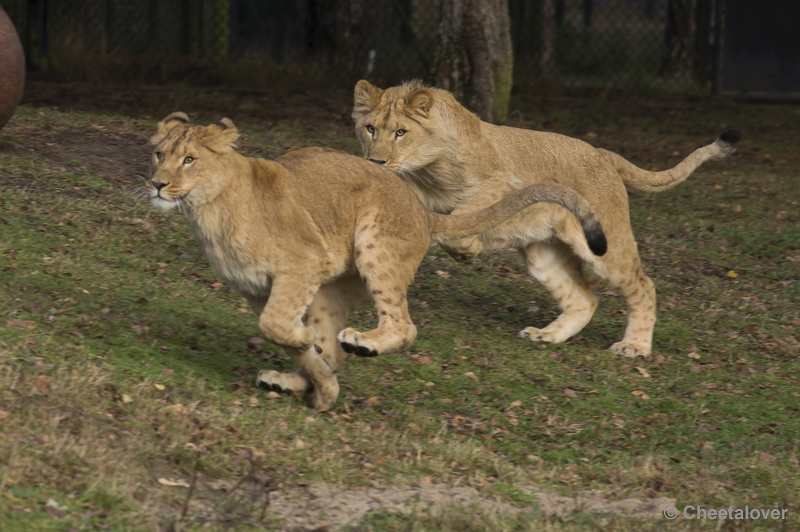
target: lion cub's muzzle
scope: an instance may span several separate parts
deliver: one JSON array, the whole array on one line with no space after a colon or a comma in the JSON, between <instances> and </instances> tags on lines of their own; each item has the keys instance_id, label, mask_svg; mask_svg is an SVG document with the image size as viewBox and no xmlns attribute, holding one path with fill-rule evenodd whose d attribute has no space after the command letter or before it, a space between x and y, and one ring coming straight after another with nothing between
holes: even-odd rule
<instances>
[{"instance_id":1,"label":"lion cub's muzzle","mask_svg":"<svg viewBox=\"0 0 800 532\"><path fill-rule=\"evenodd\" d=\"M154 177L147 182L146 186L148 190L151 203L155 207L165 209L170 209L176 207L178 202L183 199L185 195L173 197L167 190L170 183L168 182L164 182Z\"/></svg>"}]
</instances>

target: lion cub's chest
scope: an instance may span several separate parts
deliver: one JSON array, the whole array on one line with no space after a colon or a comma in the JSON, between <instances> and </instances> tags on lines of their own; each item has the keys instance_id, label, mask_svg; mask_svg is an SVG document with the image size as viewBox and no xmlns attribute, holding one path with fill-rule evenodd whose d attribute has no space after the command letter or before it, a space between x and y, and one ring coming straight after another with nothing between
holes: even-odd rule
<instances>
[{"instance_id":1,"label":"lion cub's chest","mask_svg":"<svg viewBox=\"0 0 800 532\"><path fill-rule=\"evenodd\" d=\"M228 285L234 290L241 293L256 296L269 297L272 281L272 268L264 256L260 256L247 247L246 239L216 237L212 235L204 234L193 224L198 242L212 270Z\"/></svg>"}]
</instances>

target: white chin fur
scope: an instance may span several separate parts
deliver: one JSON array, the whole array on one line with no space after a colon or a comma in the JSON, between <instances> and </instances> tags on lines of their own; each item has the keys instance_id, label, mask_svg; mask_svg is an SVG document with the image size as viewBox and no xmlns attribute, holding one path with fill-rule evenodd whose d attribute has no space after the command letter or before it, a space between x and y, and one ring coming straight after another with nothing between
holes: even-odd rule
<instances>
[{"instance_id":1,"label":"white chin fur","mask_svg":"<svg viewBox=\"0 0 800 532\"><path fill-rule=\"evenodd\" d=\"M151 204L156 208L163 210L171 210L177 208L177 202L173 201L166 200L160 197L151 197Z\"/></svg>"}]
</instances>

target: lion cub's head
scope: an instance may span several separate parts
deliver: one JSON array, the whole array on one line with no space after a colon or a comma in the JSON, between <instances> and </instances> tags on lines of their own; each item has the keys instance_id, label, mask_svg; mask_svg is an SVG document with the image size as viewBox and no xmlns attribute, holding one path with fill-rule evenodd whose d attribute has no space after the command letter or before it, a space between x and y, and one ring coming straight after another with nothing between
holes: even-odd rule
<instances>
[{"instance_id":1,"label":"lion cub's head","mask_svg":"<svg viewBox=\"0 0 800 532\"><path fill-rule=\"evenodd\" d=\"M352 116L355 123L356 134L361 144L364 156L372 161L386 166L393 171L412 171L428 164L441 155L436 137L441 131L438 127L438 122L431 114L435 96L433 90L424 87L420 81L414 81L384 90L379 89L363 79L357 83L354 92L354 109Z\"/></svg>"},{"instance_id":2,"label":"lion cub's head","mask_svg":"<svg viewBox=\"0 0 800 532\"><path fill-rule=\"evenodd\" d=\"M226 156L233 152L234 144L240 135L233 122L226 118L215 124L204 126L190 124L187 114L177 112L171 114L158 124L158 131L149 141L155 146L151 161L151 176L146 185L153 206L167 210L175 208L183 204L190 206L200 205L213 199L228 183L229 178L226 166Z\"/></svg>"}]
</instances>

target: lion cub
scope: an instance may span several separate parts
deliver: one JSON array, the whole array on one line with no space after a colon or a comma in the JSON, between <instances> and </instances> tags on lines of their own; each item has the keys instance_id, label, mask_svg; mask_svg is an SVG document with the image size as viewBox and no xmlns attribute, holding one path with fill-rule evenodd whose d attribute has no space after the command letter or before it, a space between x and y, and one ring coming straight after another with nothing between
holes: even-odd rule
<instances>
[{"instance_id":1,"label":"lion cub","mask_svg":"<svg viewBox=\"0 0 800 532\"><path fill-rule=\"evenodd\" d=\"M160 122L151 142L155 146L147 188L153 206L164 209L180 208L187 216L197 240L215 273L246 298L259 320L259 329L268 340L283 347L300 367L295 373L261 370L256 381L282 391L310 393L310 405L319 410L331 409L340 391L336 376L347 351L365 357L405 350L415 338L416 330L407 311L407 288L431 243L472 235L497 225L528 205L542 200L562 205L575 214L583 226L590 247L601 255L605 250L605 236L588 202L572 190L559 185L540 185L524 189L483 210L468 215L444 216L428 212L404 183L389 170L352 155L328 149L312 148L294 151L274 161L244 157L233 149L239 133L229 119L208 126L192 125L184 113L173 113ZM380 320L377 329L363 333L345 326L349 309L368 295L374 299Z\"/></svg>"},{"instance_id":2,"label":"lion cub","mask_svg":"<svg viewBox=\"0 0 800 532\"><path fill-rule=\"evenodd\" d=\"M643 273L629 218L627 188L653 192L670 189L686 179L703 162L723 158L735 151L742 132L733 129L723 132L716 141L698 149L673 168L656 173L640 169L617 154L562 135L488 124L466 109L448 91L424 86L418 80L382 90L363 80L355 86L352 119L365 157L396 172L430 210L441 213L460 214L477 211L527 185L553 183L569 186L588 199L598 215L608 238L609 252L600 259L587 250L581 230L571 215L557 206L541 204L476 237L446 243L442 247L457 259L469 259L484 250L516 247L524 257L531 275L556 299L563 312L556 320L543 328L526 327L518 335L536 342L561 343L579 332L590 321L599 302L584 280L582 267L585 262L627 300L628 323L623 339L609 347L613 352L627 357L650 356L656 313L655 284Z\"/></svg>"}]
</instances>

